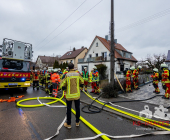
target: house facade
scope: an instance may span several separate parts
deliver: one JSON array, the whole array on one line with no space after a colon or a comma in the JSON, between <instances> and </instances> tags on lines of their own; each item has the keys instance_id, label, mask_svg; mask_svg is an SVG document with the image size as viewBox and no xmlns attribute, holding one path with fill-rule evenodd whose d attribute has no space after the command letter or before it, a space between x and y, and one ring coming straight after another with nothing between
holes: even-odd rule
<instances>
[{"instance_id":1,"label":"house facade","mask_svg":"<svg viewBox=\"0 0 170 140\"><path fill-rule=\"evenodd\" d=\"M106 36L106 39L98 36L96 36L90 46L89 49L84 58L78 60L78 70L81 71L82 71L84 67L87 67L89 72L90 71L92 70L94 65L103 64L107 66L107 69L106 74L110 80L110 57L111 59L110 53L111 49L110 45L110 41L109 41ZM133 57L132 53L126 50L122 45L117 43L116 45L115 43L115 70L116 72L120 72L126 69L126 68L130 68L132 66L136 66L136 64L137 60Z\"/></svg>"},{"instance_id":2,"label":"house facade","mask_svg":"<svg viewBox=\"0 0 170 140\"><path fill-rule=\"evenodd\" d=\"M167 58L166 59L165 64L167 64L170 71L170 50L168 50Z\"/></svg>"},{"instance_id":3,"label":"house facade","mask_svg":"<svg viewBox=\"0 0 170 140\"><path fill-rule=\"evenodd\" d=\"M45 56L38 56L36 61L35 64L35 65L37 69L41 69L51 67L53 67L53 65L56 59L56 61L59 61L59 57L57 56L55 57L47 56L43 55Z\"/></svg>"},{"instance_id":4,"label":"house facade","mask_svg":"<svg viewBox=\"0 0 170 140\"><path fill-rule=\"evenodd\" d=\"M73 51L69 51L65 53L61 58L60 56L60 60L59 63L61 64L62 63L63 65L64 61L66 63L67 62L68 63L72 62L70 63L73 63L75 68L77 68L78 59L80 59L84 57L87 52L87 48L83 47L81 49L77 49L73 48Z\"/></svg>"}]
</instances>

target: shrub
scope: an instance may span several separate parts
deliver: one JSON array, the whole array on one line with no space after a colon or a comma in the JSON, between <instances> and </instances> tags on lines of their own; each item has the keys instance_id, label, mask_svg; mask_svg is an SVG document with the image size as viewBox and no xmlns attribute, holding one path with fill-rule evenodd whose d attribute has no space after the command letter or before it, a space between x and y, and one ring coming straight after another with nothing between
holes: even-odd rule
<instances>
[{"instance_id":1,"label":"shrub","mask_svg":"<svg viewBox=\"0 0 170 140\"><path fill-rule=\"evenodd\" d=\"M100 65L96 65L98 71L101 76L100 75L100 80L103 79L107 78L106 77L106 74L107 66L103 64L98 64Z\"/></svg>"},{"instance_id":2,"label":"shrub","mask_svg":"<svg viewBox=\"0 0 170 140\"><path fill-rule=\"evenodd\" d=\"M105 98L113 98L111 97L117 98L118 96L117 90L118 91L116 87L117 87L117 86L116 82L114 86L113 85L109 83L110 84L105 85L103 88L102 93L103 91L102 97Z\"/></svg>"}]
</instances>

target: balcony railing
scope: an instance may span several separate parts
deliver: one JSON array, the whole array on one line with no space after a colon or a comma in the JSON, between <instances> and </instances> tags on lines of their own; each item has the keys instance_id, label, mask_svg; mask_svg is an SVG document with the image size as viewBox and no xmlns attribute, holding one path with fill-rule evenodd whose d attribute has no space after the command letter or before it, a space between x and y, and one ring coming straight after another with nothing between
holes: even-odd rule
<instances>
[{"instance_id":1,"label":"balcony railing","mask_svg":"<svg viewBox=\"0 0 170 140\"><path fill-rule=\"evenodd\" d=\"M87 58L86 62L84 59L78 59L78 63L87 62L91 62L102 61L106 61L110 60L110 57L108 56L104 57L100 56L99 57L95 57Z\"/></svg>"},{"instance_id":2,"label":"balcony railing","mask_svg":"<svg viewBox=\"0 0 170 140\"><path fill-rule=\"evenodd\" d=\"M87 62L91 62L92 60L92 62L99 61L107 61L109 57L105 57L99 56L100 57L95 57L87 58Z\"/></svg>"},{"instance_id":3,"label":"balcony railing","mask_svg":"<svg viewBox=\"0 0 170 140\"><path fill-rule=\"evenodd\" d=\"M84 62L84 58L80 59L78 59L78 63L80 63Z\"/></svg>"}]
</instances>

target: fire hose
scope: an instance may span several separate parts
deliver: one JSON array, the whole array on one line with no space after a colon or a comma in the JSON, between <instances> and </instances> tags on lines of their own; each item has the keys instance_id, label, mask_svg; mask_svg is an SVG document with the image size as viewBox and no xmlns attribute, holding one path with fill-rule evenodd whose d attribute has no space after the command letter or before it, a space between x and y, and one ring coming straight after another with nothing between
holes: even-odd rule
<instances>
[{"instance_id":1,"label":"fire hose","mask_svg":"<svg viewBox=\"0 0 170 140\"><path fill-rule=\"evenodd\" d=\"M139 135L120 136L112 136L102 133L88 122L83 118L81 116L80 119L81 120L95 132L98 134L98 135L94 137L84 138L79 138L75 140L79 140L94 139L101 136L104 139L109 140L109 138L107 137L114 138L129 138L142 136L147 135L155 135L170 134L170 129L167 128L156 124L154 124L155 120L148 119L141 117L138 116L121 110L108 105L105 103L103 103L95 99L89 94L88 94L85 92L84 92L88 97L97 102L103 105L103 107L105 106L109 108L122 113L127 115L138 119L148 123L148 121L150 121L154 122L150 124L156 125L156 126L169 131L161 131L163 132L158 131L150 133L143 134ZM65 105L66 107L66 103L60 99L62 99L63 98L58 99L51 97L41 97L37 98L31 98L22 100L18 102L17 103L18 106L25 107L34 107L43 106L47 104L48 107L49 103L42 103L40 102L42 104L34 105L22 105L20 104L21 102L35 99L54 99L56 100L52 102L55 103L55 102L59 101ZM59 130L62 126L65 121L65 118L58 128L56 133L55 135L51 137L46 139L47 140L48 140L54 137L59 134ZM72 111L75 115L75 112L72 108ZM51 105L53 103L51 102L50 102ZM66 139L69 140L73 140L71 139Z\"/></svg>"}]
</instances>

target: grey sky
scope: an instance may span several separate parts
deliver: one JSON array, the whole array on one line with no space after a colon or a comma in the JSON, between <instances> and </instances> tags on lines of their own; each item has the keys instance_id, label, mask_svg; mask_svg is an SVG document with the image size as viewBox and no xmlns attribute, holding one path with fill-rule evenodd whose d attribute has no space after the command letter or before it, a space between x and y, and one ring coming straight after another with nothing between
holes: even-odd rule
<instances>
[{"instance_id":1,"label":"grey sky","mask_svg":"<svg viewBox=\"0 0 170 140\"><path fill-rule=\"evenodd\" d=\"M0 37L1 43L3 38L9 38L33 44L34 56L34 62L38 55L46 55L50 56L55 55L62 55L74 47L79 48L82 46L89 47L96 35L103 37L109 33L110 9L110 0L62 0L0 0L0 30L1 32ZM122 44L127 50L132 52L135 58L139 60L149 54L156 54L163 53L167 54L170 49L169 37L170 35L170 12L167 10L166 15L145 23L140 22L140 25L123 30L123 27L128 25L170 8L170 0L115 0L115 37L118 41L118 43ZM83 3L83 5L71 16L62 24L61 24L75 9ZM53 31L57 27L58 27L46 40L42 41L45 37ZM90 11L89 10L98 3L100 3ZM78 20L76 20L83 15L85 15ZM90 12L85 14L88 10Z\"/></svg>"}]
</instances>

